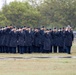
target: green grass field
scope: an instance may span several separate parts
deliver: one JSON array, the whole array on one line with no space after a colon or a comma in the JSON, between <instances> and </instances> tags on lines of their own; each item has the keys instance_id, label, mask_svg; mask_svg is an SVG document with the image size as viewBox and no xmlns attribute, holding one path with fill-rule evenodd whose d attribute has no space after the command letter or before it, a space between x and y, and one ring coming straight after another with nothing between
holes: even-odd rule
<instances>
[{"instance_id":1,"label":"green grass field","mask_svg":"<svg viewBox=\"0 0 76 75\"><path fill-rule=\"evenodd\" d=\"M10 60L6 59L0 59L0 75L76 75L76 59L74 58L45 58L41 59L43 58L38 59L32 58L34 59L8 59ZM0 54L0 58L5 57L24 57L28 58L33 57L42 57L57 56L76 56L76 43L74 42L72 49L72 53L71 55L65 54L61 54L63 53L59 54L60 53L55 54L54 53L52 54L22 54L24 55L18 54Z\"/></svg>"}]
</instances>

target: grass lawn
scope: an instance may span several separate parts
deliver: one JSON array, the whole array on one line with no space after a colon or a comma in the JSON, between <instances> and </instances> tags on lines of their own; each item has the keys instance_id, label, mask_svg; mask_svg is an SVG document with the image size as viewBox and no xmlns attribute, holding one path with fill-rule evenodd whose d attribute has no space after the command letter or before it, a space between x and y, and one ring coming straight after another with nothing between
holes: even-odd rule
<instances>
[{"instance_id":1,"label":"grass lawn","mask_svg":"<svg viewBox=\"0 0 76 75\"><path fill-rule=\"evenodd\" d=\"M0 59L0 75L76 75L76 59L72 58L45 58L41 59L10 59L9 60L7 59L2 60L4 59ZM0 58L3 57L27 57L25 58L30 57L34 57L38 56L36 57L44 56L48 56L46 57L51 56L76 56L76 43L74 43L72 49L72 54L71 55L65 54L58 54L60 53L54 54L55 53L51 54L22 54L24 55L18 54L0 54Z\"/></svg>"}]
</instances>

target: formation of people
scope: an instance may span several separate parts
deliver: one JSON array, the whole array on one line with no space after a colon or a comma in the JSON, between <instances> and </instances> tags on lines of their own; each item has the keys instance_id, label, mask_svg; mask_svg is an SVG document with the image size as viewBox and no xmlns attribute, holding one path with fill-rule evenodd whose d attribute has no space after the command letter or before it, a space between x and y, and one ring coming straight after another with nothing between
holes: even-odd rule
<instances>
[{"instance_id":1,"label":"formation of people","mask_svg":"<svg viewBox=\"0 0 76 75\"><path fill-rule=\"evenodd\" d=\"M1 27L0 30L0 53L18 53L22 54L27 53L66 53L71 54L71 51L72 43L74 39L74 37L73 32L71 27L69 26L65 28L64 27L59 29L56 28L52 29L46 29L44 26L40 28L36 28L32 29L33 28L27 27L25 26L21 28L17 28L12 26L8 26L4 27Z\"/></svg>"}]
</instances>

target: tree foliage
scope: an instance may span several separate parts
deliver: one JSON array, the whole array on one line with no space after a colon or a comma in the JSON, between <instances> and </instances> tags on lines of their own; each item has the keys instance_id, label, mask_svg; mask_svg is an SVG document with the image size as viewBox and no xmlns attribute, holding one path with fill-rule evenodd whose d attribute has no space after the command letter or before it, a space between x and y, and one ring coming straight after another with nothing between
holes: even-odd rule
<instances>
[{"instance_id":1,"label":"tree foliage","mask_svg":"<svg viewBox=\"0 0 76 75\"><path fill-rule=\"evenodd\" d=\"M41 4L41 6L39 6L39 10L44 17L45 15L47 20L48 18L48 24L51 24L49 25L60 27L70 25L74 28L76 27L76 21L75 23L76 17L76 0L44 0L44 3Z\"/></svg>"},{"instance_id":2,"label":"tree foliage","mask_svg":"<svg viewBox=\"0 0 76 75\"><path fill-rule=\"evenodd\" d=\"M25 26L23 25L27 26L29 26L33 27L31 26L36 27L34 26L38 25L38 23L40 19L40 12L39 12L28 3L26 2L20 2L14 1L16 2L12 2L8 5L6 5L3 7L1 12L2 12L0 16L0 22L1 20L0 25L10 25L11 24L15 26ZM5 23L5 21L6 21L6 22Z\"/></svg>"},{"instance_id":3,"label":"tree foliage","mask_svg":"<svg viewBox=\"0 0 76 75\"><path fill-rule=\"evenodd\" d=\"M47 27L61 27L65 26L70 25L74 28L76 28L76 21L75 23L76 17L76 0L39 0L38 2L35 0L27 0L27 3L26 1L22 2L20 2L16 1L12 2L8 5L3 6L2 10L0 12L0 25L3 26L13 24L11 25L18 26L28 26L35 27L39 27L43 25L45 25Z\"/></svg>"}]
</instances>

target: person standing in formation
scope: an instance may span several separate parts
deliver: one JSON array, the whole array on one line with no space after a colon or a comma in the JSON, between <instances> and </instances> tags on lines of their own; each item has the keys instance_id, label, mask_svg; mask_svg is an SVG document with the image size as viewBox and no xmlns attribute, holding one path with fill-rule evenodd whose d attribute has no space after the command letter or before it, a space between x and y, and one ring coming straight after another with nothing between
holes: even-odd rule
<instances>
[{"instance_id":1,"label":"person standing in formation","mask_svg":"<svg viewBox=\"0 0 76 75\"><path fill-rule=\"evenodd\" d=\"M11 26L7 26L5 27L1 27L0 30L0 53L18 53L22 54L27 53L66 53L71 54L71 52L72 42L74 41L74 37L72 29L70 26L67 26L65 29L64 27L59 29L58 31L57 28L52 29L54 30L50 29L46 29L44 26L40 28L35 28L33 29L29 27L23 26L25 27L18 28Z\"/></svg>"}]
</instances>

